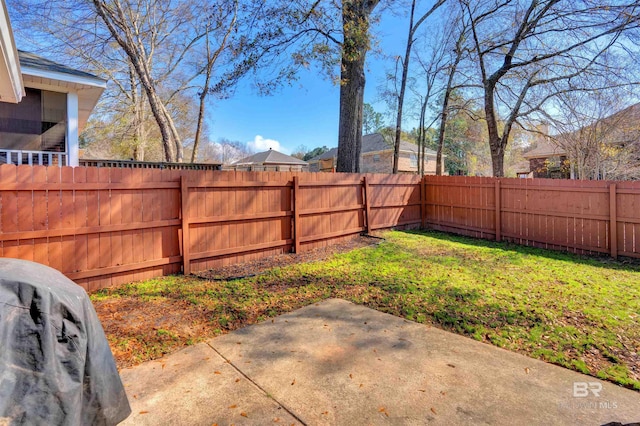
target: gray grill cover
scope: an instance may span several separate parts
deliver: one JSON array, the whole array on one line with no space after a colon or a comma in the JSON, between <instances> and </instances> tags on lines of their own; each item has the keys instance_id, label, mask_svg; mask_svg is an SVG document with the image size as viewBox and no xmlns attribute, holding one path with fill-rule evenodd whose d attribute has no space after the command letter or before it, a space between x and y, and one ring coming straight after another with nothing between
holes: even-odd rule
<instances>
[{"instance_id":1,"label":"gray grill cover","mask_svg":"<svg viewBox=\"0 0 640 426\"><path fill-rule=\"evenodd\" d=\"M1 258L0 263L0 423L39 425L114 425L127 418L131 410L102 327L85 291L56 270L40 264L21 260Z\"/></svg>"}]
</instances>

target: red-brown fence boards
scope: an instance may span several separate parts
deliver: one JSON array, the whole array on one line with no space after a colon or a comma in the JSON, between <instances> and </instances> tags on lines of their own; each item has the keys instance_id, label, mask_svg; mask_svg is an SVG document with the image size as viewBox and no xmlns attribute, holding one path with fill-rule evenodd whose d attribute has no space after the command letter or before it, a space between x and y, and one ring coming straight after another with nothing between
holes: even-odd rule
<instances>
[{"instance_id":1,"label":"red-brown fence boards","mask_svg":"<svg viewBox=\"0 0 640 426\"><path fill-rule=\"evenodd\" d=\"M496 240L496 224L500 239L520 244L581 253L608 253L615 257L619 254L634 257L640 257L640 201L640 182L581 181L541 179L509 179L425 176L427 215L425 221L432 228L460 234Z\"/></svg>"},{"instance_id":2,"label":"red-brown fence boards","mask_svg":"<svg viewBox=\"0 0 640 426\"><path fill-rule=\"evenodd\" d=\"M474 237L494 239L496 235L496 223L495 182L489 178L474 178L454 176L425 176L426 188L426 223L428 227L435 229Z\"/></svg>"},{"instance_id":3,"label":"red-brown fence boards","mask_svg":"<svg viewBox=\"0 0 640 426\"><path fill-rule=\"evenodd\" d=\"M511 206L502 209L503 219L512 226L503 227L503 237L518 243L556 249L562 249L577 252L610 252L608 235L609 229L609 191L607 182L550 180L525 180L509 179L502 182L502 199Z\"/></svg>"},{"instance_id":4,"label":"red-brown fence boards","mask_svg":"<svg viewBox=\"0 0 640 426\"><path fill-rule=\"evenodd\" d=\"M422 204L421 195L421 180L419 176L409 175L367 175L368 188L371 195L368 202L371 216L369 228L372 230L403 225L417 228L421 226L421 208Z\"/></svg>"},{"instance_id":5,"label":"red-brown fence boards","mask_svg":"<svg viewBox=\"0 0 640 426\"><path fill-rule=\"evenodd\" d=\"M134 170L0 165L0 238L3 256L37 261L58 269L89 290L129 281L180 271L181 263L177 234L180 225L178 204L169 201L179 193L179 182L171 181L170 176L155 171L143 175L142 170Z\"/></svg>"},{"instance_id":6,"label":"red-brown fence boards","mask_svg":"<svg viewBox=\"0 0 640 426\"><path fill-rule=\"evenodd\" d=\"M364 217L362 213L364 206L363 181L361 176L357 175L323 174L301 174L294 178L298 181L294 189L296 216L299 220L299 224L296 228L300 233L296 238L302 251L319 246L325 245L327 240L364 232Z\"/></svg>"},{"instance_id":7,"label":"red-brown fence boards","mask_svg":"<svg viewBox=\"0 0 640 426\"><path fill-rule=\"evenodd\" d=\"M262 181L257 178L269 178L268 172L261 176L255 175L256 172L232 172L234 180L221 179L231 176L226 172L207 172L192 179L182 177L183 221L182 230L186 248L183 255L187 258L186 267L187 272L200 271L224 265L223 258L232 257L234 261L241 262L254 259L259 252L261 256L290 251L292 243L290 219L292 215L290 197L291 182L282 180ZM283 219L287 223L283 227Z\"/></svg>"},{"instance_id":8,"label":"red-brown fence boards","mask_svg":"<svg viewBox=\"0 0 640 426\"><path fill-rule=\"evenodd\" d=\"M615 187L616 193L616 199L617 227L616 231L617 239L617 253L626 256L637 256L640 251L640 185L634 182L618 182Z\"/></svg>"},{"instance_id":9,"label":"red-brown fence boards","mask_svg":"<svg viewBox=\"0 0 640 426\"><path fill-rule=\"evenodd\" d=\"M423 179L412 175L374 175L274 172L254 172L27 166L0 165L0 248L2 256L32 260L55 267L90 291L107 286L179 272L193 272L295 250L300 252L342 241L364 231L396 227L427 227L471 236L583 253L600 253L640 257L640 183L551 180L531 180L428 176Z\"/></svg>"}]
</instances>

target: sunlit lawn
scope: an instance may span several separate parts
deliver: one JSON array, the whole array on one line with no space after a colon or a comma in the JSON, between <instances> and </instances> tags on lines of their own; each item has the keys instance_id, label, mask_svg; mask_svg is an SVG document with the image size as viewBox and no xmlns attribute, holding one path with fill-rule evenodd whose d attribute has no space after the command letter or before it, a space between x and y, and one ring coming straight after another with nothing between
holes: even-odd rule
<instances>
[{"instance_id":1,"label":"sunlit lawn","mask_svg":"<svg viewBox=\"0 0 640 426\"><path fill-rule=\"evenodd\" d=\"M337 297L422 323L429 323L451 331L640 390L640 265L633 262L618 262L603 258L592 258L429 232L386 232L383 244L335 256L330 260L273 269L258 277L228 282L212 282L186 277L169 277L97 292L91 296L96 306L120 365L128 365L159 356L178 347L268 318L329 297ZM119 309L126 309L126 313L118 315Z\"/></svg>"}]
</instances>

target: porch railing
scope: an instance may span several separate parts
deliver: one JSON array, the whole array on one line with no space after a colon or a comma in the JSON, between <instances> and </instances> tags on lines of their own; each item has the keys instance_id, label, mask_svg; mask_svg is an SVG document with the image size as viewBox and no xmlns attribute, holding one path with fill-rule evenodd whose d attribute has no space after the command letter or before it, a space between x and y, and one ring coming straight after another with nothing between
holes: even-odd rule
<instances>
[{"instance_id":1,"label":"porch railing","mask_svg":"<svg viewBox=\"0 0 640 426\"><path fill-rule=\"evenodd\" d=\"M67 153L63 152L25 151L27 150L12 150L0 149L0 164L31 165L58 166L62 167L68 165L68 157Z\"/></svg>"},{"instance_id":2,"label":"porch railing","mask_svg":"<svg viewBox=\"0 0 640 426\"><path fill-rule=\"evenodd\" d=\"M116 160L84 159L79 159L79 166L84 167L99 167L122 168L164 169L167 170L221 170L221 164L217 163L178 163L154 162L127 160Z\"/></svg>"}]
</instances>

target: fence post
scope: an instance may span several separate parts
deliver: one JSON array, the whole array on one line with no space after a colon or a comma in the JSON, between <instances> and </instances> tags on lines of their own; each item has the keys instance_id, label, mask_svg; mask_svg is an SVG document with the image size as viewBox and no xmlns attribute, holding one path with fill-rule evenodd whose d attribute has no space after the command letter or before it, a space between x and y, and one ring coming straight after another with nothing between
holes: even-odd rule
<instances>
[{"instance_id":1,"label":"fence post","mask_svg":"<svg viewBox=\"0 0 640 426\"><path fill-rule=\"evenodd\" d=\"M182 234L182 249L183 263L183 275L190 275L190 246L189 223L189 205L188 190L189 192L188 183L186 178L183 174L181 177L181 190Z\"/></svg>"},{"instance_id":2,"label":"fence post","mask_svg":"<svg viewBox=\"0 0 640 426\"><path fill-rule=\"evenodd\" d=\"M420 183L421 193L420 192L421 210L421 227L422 229L426 229L426 216L427 212L426 205L426 176L423 176Z\"/></svg>"},{"instance_id":3,"label":"fence post","mask_svg":"<svg viewBox=\"0 0 640 426\"><path fill-rule=\"evenodd\" d=\"M618 245L617 234L617 207L616 184L612 183L609 187L610 214L610 254L614 259L617 258L618 253L617 252Z\"/></svg>"},{"instance_id":4,"label":"fence post","mask_svg":"<svg viewBox=\"0 0 640 426\"><path fill-rule=\"evenodd\" d=\"M496 179L495 182L495 237L496 241L501 242L501 183L499 179Z\"/></svg>"},{"instance_id":5,"label":"fence post","mask_svg":"<svg viewBox=\"0 0 640 426\"><path fill-rule=\"evenodd\" d=\"M299 254L300 250L300 240L299 236L300 228L299 223L300 219L299 188L299 177L294 175L293 180L293 194L292 192L293 199L292 208L293 206L294 222L293 232L294 242L294 252Z\"/></svg>"},{"instance_id":6,"label":"fence post","mask_svg":"<svg viewBox=\"0 0 640 426\"><path fill-rule=\"evenodd\" d=\"M367 235L372 231L371 227L370 218L370 196L369 185L368 180L366 176L363 177L364 199L364 204L365 208L364 210L366 229Z\"/></svg>"}]
</instances>

